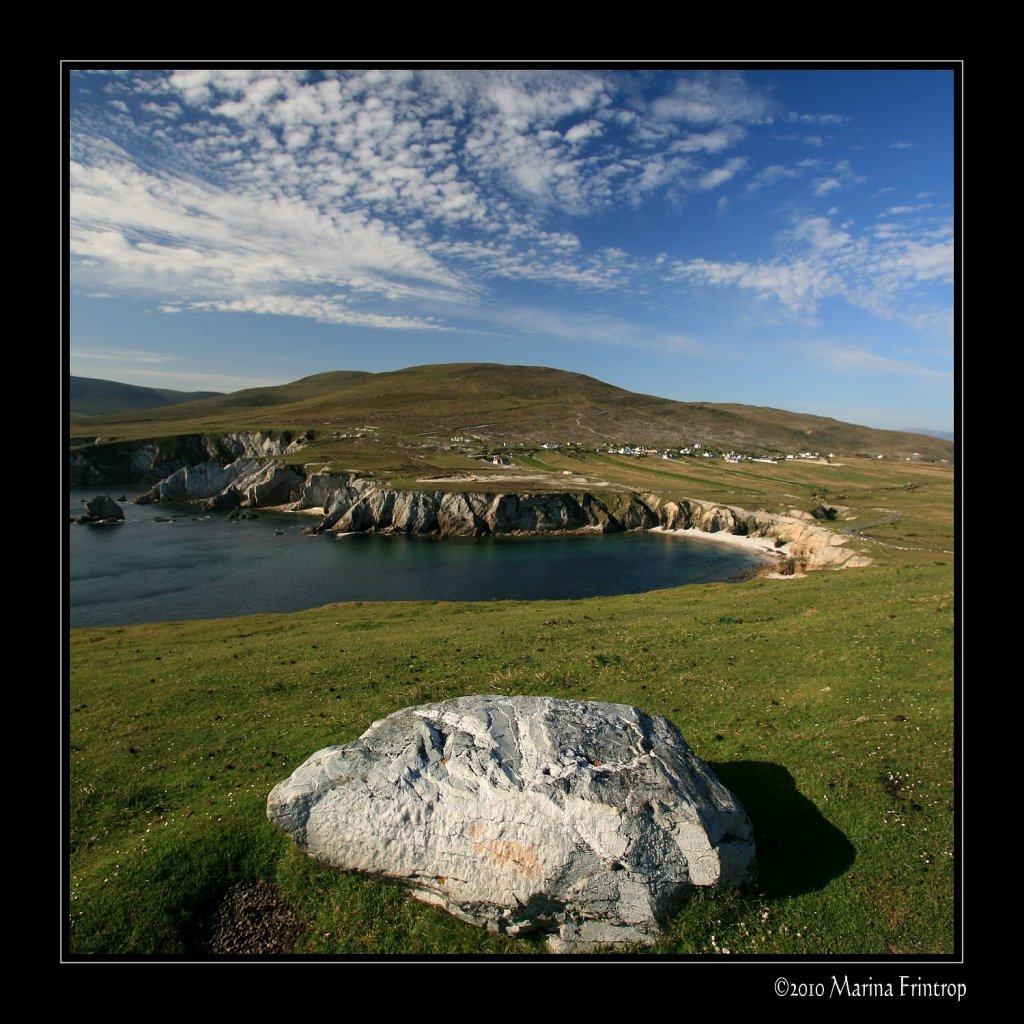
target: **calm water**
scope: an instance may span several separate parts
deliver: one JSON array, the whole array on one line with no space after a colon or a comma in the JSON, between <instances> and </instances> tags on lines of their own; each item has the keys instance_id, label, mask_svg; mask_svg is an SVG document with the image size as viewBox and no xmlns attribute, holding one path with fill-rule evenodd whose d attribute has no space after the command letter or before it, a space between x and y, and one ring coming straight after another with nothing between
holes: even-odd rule
<instances>
[{"instance_id":1,"label":"calm water","mask_svg":"<svg viewBox=\"0 0 1024 1024\"><path fill-rule=\"evenodd\" d=\"M655 534L631 534L533 538L419 539L365 535L308 537L300 531L317 520L305 516L260 514L258 519L228 522L224 513L178 512L167 506L122 504L127 518L121 526L70 526L70 625L107 625L301 610L339 601L424 600L566 599L641 592L689 583L726 581L757 563L747 553L708 543ZM98 493L92 489L71 492L71 513L83 512L80 500ZM153 522L156 516L174 516L172 523Z\"/></svg>"}]
</instances>

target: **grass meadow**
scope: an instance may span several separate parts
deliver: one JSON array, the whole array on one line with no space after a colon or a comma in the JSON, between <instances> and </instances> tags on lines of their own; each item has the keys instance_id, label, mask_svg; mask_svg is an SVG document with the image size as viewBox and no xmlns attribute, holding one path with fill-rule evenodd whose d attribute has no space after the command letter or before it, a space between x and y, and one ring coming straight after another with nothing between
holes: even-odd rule
<instances>
[{"instance_id":1,"label":"grass meadow","mask_svg":"<svg viewBox=\"0 0 1024 1024\"><path fill-rule=\"evenodd\" d=\"M748 808L757 836L760 880L754 893L698 895L676 918L654 952L708 954L922 954L951 952L954 942L954 608L951 558L773 580L694 586L639 595L568 602L346 604L293 614L73 631L70 638L70 862L69 939L71 953L202 955L216 909L233 884L255 880L272 883L300 923L290 949L308 953L537 953L541 946L480 931L379 882L319 868L268 825L263 814L268 790L316 749L354 739L374 720L402 707L476 692L537 694L628 703L670 718Z\"/></svg>"}]
</instances>

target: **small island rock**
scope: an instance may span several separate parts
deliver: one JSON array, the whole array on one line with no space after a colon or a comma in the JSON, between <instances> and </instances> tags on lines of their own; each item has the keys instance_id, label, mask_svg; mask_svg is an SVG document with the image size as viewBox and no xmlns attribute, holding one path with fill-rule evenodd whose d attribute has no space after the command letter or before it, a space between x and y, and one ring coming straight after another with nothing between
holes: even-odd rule
<instances>
[{"instance_id":1,"label":"small island rock","mask_svg":"<svg viewBox=\"0 0 1024 1024\"><path fill-rule=\"evenodd\" d=\"M84 515L72 517L72 522L80 524L94 524L117 523L124 521L124 513L121 507L111 498L107 495L99 495L94 498L84 502L86 511Z\"/></svg>"},{"instance_id":2,"label":"small island rock","mask_svg":"<svg viewBox=\"0 0 1024 1024\"><path fill-rule=\"evenodd\" d=\"M103 519L124 519L124 511L109 495L100 495L86 502L87 514L98 520Z\"/></svg>"}]
</instances>

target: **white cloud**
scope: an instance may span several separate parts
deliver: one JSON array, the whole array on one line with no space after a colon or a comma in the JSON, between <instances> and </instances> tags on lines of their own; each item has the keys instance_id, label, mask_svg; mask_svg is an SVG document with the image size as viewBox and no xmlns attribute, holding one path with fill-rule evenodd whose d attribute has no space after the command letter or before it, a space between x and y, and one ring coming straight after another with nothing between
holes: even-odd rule
<instances>
[{"instance_id":1,"label":"white cloud","mask_svg":"<svg viewBox=\"0 0 1024 1024\"><path fill-rule=\"evenodd\" d=\"M325 323L384 329L411 330L441 330L443 326L434 320L416 317L389 316L352 310L342 300L322 295L305 296L287 295L258 295L234 300L212 300L181 302L167 301L160 306L161 311L167 313L190 311L249 313L299 317Z\"/></svg>"},{"instance_id":2,"label":"white cloud","mask_svg":"<svg viewBox=\"0 0 1024 1024\"><path fill-rule=\"evenodd\" d=\"M954 250L948 223L931 230L905 222L874 225L855 236L851 221L836 227L827 216L798 216L791 228L778 236L782 251L775 259L758 261L666 260L659 266L665 281L691 281L701 285L737 288L751 292L761 299L776 301L795 318L806 320L816 317L824 300L840 300L887 320L899 321L940 336L949 332L949 311L945 303L936 311L935 297L923 290L932 285L947 285L952 279Z\"/></svg>"},{"instance_id":3,"label":"white cloud","mask_svg":"<svg viewBox=\"0 0 1024 1024\"><path fill-rule=\"evenodd\" d=\"M844 115L833 114L829 113L821 114L811 114L795 112L789 112L787 115L787 121L810 125L832 125L839 126L849 123L850 118Z\"/></svg>"},{"instance_id":4,"label":"white cloud","mask_svg":"<svg viewBox=\"0 0 1024 1024\"><path fill-rule=\"evenodd\" d=\"M569 342L602 345L621 348L697 354L704 353L704 348L698 341L681 333L652 328L609 315L587 314L574 315L551 310L519 305L514 308L498 308L488 312L487 321L512 329L518 333Z\"/></svg>"},{"instance_id":5,"label":"white cloud","mask_svg":"<svg viewBox=\"0 0 1024 1024\"><path fill-rule=\"evenodd\" d=\"M842 373L892 374L935 379L947 379L951 377L950 373L915 363L891 358L856 346L829 342L806 341L795 341L784 344L788 348L798 351L806 358L835 371Z\"/></svg>"},{"instance_id":6,"label":"white cloud","mask_svg":"<svg viewBox=\"0 0 1024 1024\"><path fill-rule=\"evenodd\" d=\"M698 181L698 187L703 190L712 190L729 181L745 168L748 162L746 157L733 157L725 165L710 171L703 175Z\"/></svg>"},{"instance_id":7,"label":"white cloud","mask_svg":"<svg viewBox=\"0 0 1024 1024\"><path fill-rule=\"evenodd\" d=\"M692 280L699 283L720 286L728 285L750 290L763 299L775 298L792 313L802 316L812 315L822 299L839 291L842 283L831 274L826 264L802 258L791 262L753 263L738 261L731 263L697 259L689 261L675 261L665 278L669 280Z\"/></svg>"},{"instance_id":8,"label":"white cloud","mask_svg":"<svg viewBox=\"0 0 1024 1024\"><path fill-rule=\"evenodd\" d=\"M788 168L779 164L772 164L759 171L747 185L748 191L756 191L762 188L770 186L782 180L802 177L803 168Z\"/></svg>"},{"instance_id":9,"label":"white cloud","mask_svg":"<svg viewBox=\"0 0 1024 1024\"><path fill-rule=\"evenodd\" d=\"M249 388L275 386L285 382L279 379L248 377L234 374L208 373L199 371L140 370L129 367L118 367L116 371L118 379L127 378L141 386L189 391L216 391L229 392Z\"/></svg>"},{"instance_id":10,"label":"white cloud","mask_svg":"<svg viewBox=\"0 0 1024 1024\"><path fill-rule=\"evenodd\" d=\"M847 246L852 242L851 236L843 231L834 229L828 217L807 217L797 221L793 229L792 235L798 241L808 242L815 250L833 250Z\"/></svg>"},{"instance_id":11,"label":"white cloud","mask_svg":"<svg viewBox=\"0 0 1024 1024\"><path fill-rule=\"evenodd\" d=\"M906 141L896 141L890 145L890 149L908 149L913 148L913 143Z\"/></svg>"},{"instance_id":12,"label":"white cloud","mask_svg":"<svg viewBox=\"0 0 1024 1024\"><path fill-rule=\"evenodd\" d=\"M669 145L669 151L676 152L693 153L704 151L710 154L715 154L735 145L745 138L747 133L743 128L735 124L726 124L711 130L702 132L691 132Z\"/></svg>"},{"instance_id":13,"label":"white cloud","mask_svg":"<svg viewBox=\"0 0 1024 1024\"><path fill-rule=\"evenodd\" d=\"M722 123L756 123L768 119L777 109L776 103L767 95L753 91L738 74L721 72L713 74L698 74L681 78L670 93L655 100L652 104L652 110L656 118L697 124Z\"/></svg>"},{"instance_id":14,"label":"white cloud","mask_svg":"<svg viewBox=\"0 0 1024 1024\"><path fill-rule=\"evenodd\" d=\"M627 287L641 266L639 261L618 249L607 248L583 255L577 252L581 245L574 236L542 234L520 246L505 239L497 239L482 243L467 242L448 245L445 253L453 262L463 262L485 276L510 280L524 280L571 286L586 291L608 291Z\"/></svg>"},{"instance_id":15,"label":"white cloud","mask_svg":"<svg viewBox=\"0 0 1024 1024\"><path fill-rule=\"evenodd\" d=\"M848 160L840 160L832 166L830 176L813 179L813 191L816 197L824 197L838 190L851 185L858 185L864 182L867 178L854 172ZM811 162L805 161L800 163L810 166Z\"/></svg>"},{"instance_id":16,"label":"white cloud","mask_svg":"<svg viewBox=\"0 0 1024 1024\"><path fill-rule=\"evenodd\" d=\"M207 102L211 94L210 85L215 73L207 70L185 70L173 72L169 78L168 87L175 91L181 92L185 101L191 105L198 106Z\"/></svg>"},{"instance_id":17,"label":"white cloud","mask_svg":"<svg viewBox=\"0 0 1024 1024\"><path fill-rule=\"evenodd\" d=\"M564 135L565 141L571 144L581 142L592 137L600 135L603 131L603 127L600 121L592 119L585 122L578 123L566 131Z\"/></svg>"},{"instance_id":18,"label":"white cloud","mask_svg":"<svg viewBox=\"0 0 1024 1024\"><path fill-rule=\"evenodd\" d=\"M901 250L894 252L886 257L884 263L885 269L899 276L916 281L936 281L951 282L953 278L954 260L954 246L951 241L934 244L924 244L914 241L909 241L902 246Z\"/></svg>"},{"instance_id":19,"label":"white cloud","mask_svg":"<svg viewBox=\"0 0 1024 1024\"><path fill-rule=\"evenodd\" d=\"M181 114L182 109L178 103L174 102L167 103L162 105L154 102L146 102L141 104L140 109L145 112L163 118L175 118Z\"/></svg>"},{"instance_id":20,"label":"white cloud","mask_svg":"<svg viewBox=\"0 0 1024 1024\"><path fill-rule=\"evenodd\" d=\"M86 279L93 269L118 285L172 292L186 285L200 292L213 288L243 293L276 288L282 282L322 283L377 293L393 299L461 292L468 288L413 240L362 213L325 212L297 197L254 193L250 188L228 191L198 181L154 175L116 159L93 165L72 164L71 251Z\"/></svg>"},{"instance_id":21,"label":"white cloud","mask_svg":"<svg viewBox=\"0 0 1024 1024\"><path fill-rule=\"evenodd\" d=\"M480 230L501 230L525 211L495 199L494 186L501 183L513 196L540 210L552 206L577 215L624 200L633 204L662 187L707 188L725 173L671 154L717 154L737 144L746 135L742 125L763 116L773 103L734 74L671 76L672 92L632 111L620 107L630 96L615 94L621 78L587 72L429 72L383 71L316 74L228 69L138 75L135 91L162 95L161 105L147 100L146 110L170 112L175 103L215 115L216 121L187 120L182 129L195 136L190 148L177 147L166 154L186 172L208 179L211 164L230 186L297 191L316 205L375 205L391 214L425 215L445 225L471 225ZM623 160L622 142L609 137L605 126L617 122L651 130L662 140L664 152L655 162ZM673 118L700 122L700 131L680 131Z\"/></svg>"},{"instance_id":22,"label":"white cloud","mask_svg":"<svg viewBox=\"0 0 1024 1024\"><path fill-rule=\"evenodd\" d=\"M75 348L72 353L73 357L90 360L153 364L160 364L173 361L177 358L166 353L158 353L140 350L112 349L87 349Z\"/></svg>"},{"instance_id":23,"label":"white cloud","mask_svg":"<svg viewBox=\"0 0 1024 1024\"><path fill-rule=\"evenodd\" d=\"M933 204L927 203L915 205L899 205L891 207L884 211L880 216L899 216L921 212L933 208Z\"/></svg>"}]
</instances>

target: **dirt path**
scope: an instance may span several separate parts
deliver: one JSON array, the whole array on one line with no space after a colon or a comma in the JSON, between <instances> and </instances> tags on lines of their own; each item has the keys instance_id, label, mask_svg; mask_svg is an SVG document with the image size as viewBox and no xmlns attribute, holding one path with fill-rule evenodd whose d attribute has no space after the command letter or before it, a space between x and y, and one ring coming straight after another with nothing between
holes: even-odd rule
<instances>
[{"instance_id":1,"label":"dirt path","mask_svg":"<svg viewBox=\"0 0 1024 1024\"><path fill-rule=\"evenodd\" d=\"M880 519L872 522L856 526L844 527L841 532L851 536L863 536L863 531L869 529L875 528L895 522L901 518L901 514L897 512L892 512ZM879 543L886 543L883 540ZM876 539L874 538L864 538L867 539Z\"/></svg>"}]
</instances>

